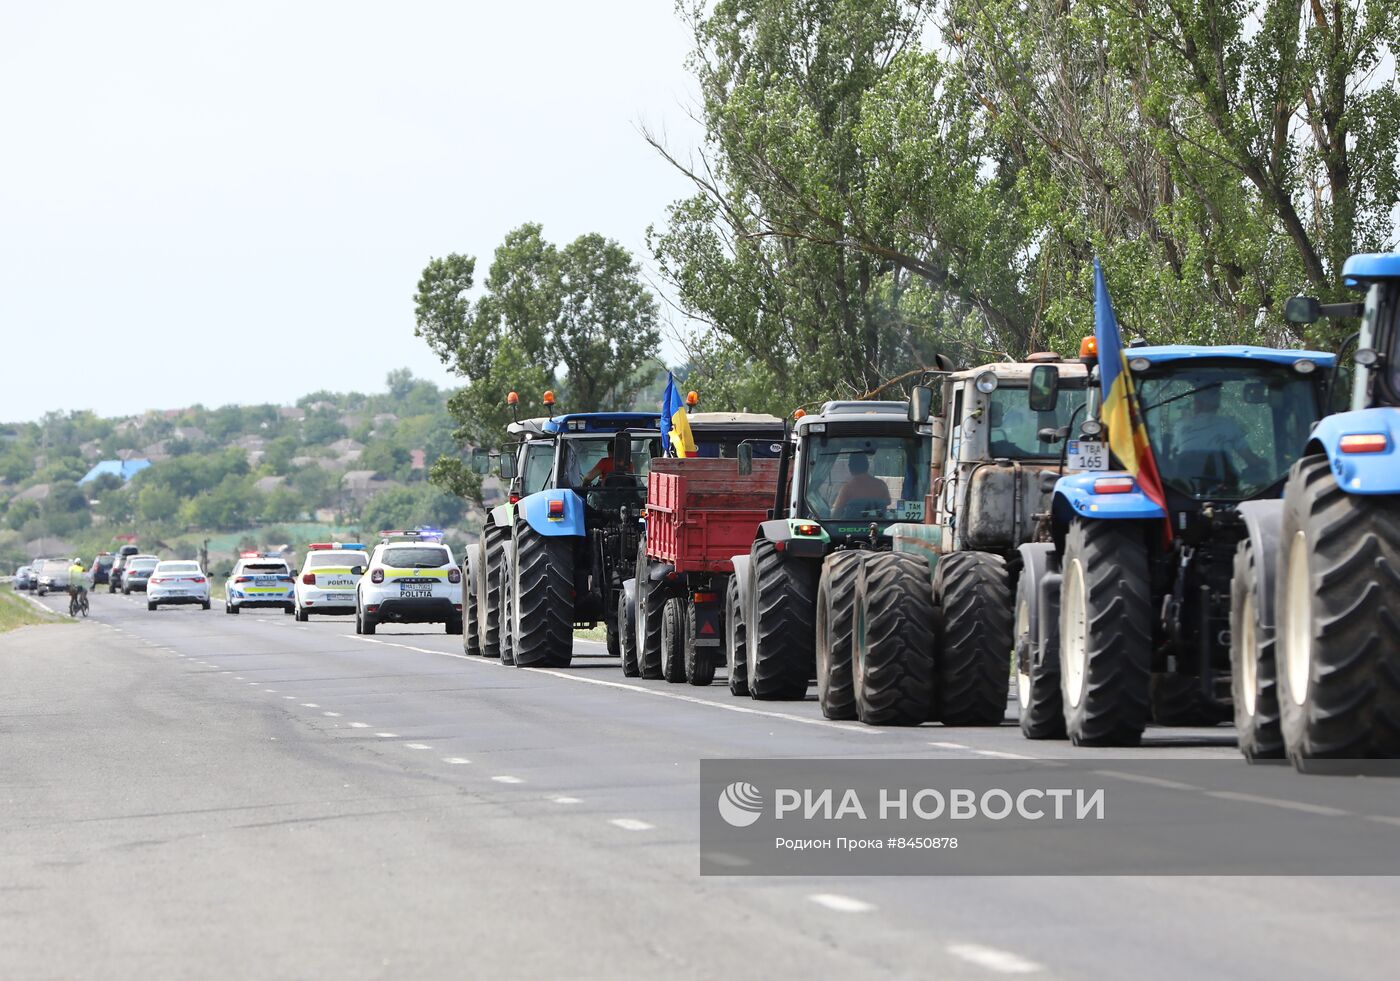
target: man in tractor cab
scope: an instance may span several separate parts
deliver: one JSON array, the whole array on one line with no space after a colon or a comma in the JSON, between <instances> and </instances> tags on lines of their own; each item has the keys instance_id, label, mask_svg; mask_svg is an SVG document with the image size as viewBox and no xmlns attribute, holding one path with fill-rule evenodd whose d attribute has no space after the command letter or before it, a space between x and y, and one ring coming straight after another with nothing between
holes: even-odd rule
<instances>
[{"instance_id":1,"label":"man in tractor cab","mask_svg":"<svg viewBox=\"0 0 1400 981\"><path fill-rule=\"evenodd\" d=\"M869 474L870 460L866 453L859 452L848 455L847 464L850 475L838 495L831 512L838 517L849 516L848 511L861 512L888 508L891 500L888 486L883 481Z\"/></svg>"},{"instance_id":2,"label":"man in tractor cab","mask_svg":"<svg viewBox=\"0 0 1400 981\"><path fill-rule=\"evenodd\" d=\"M582 486L606 486L610 484L618 484L626 477L627 483L622 486L631 486L635 481L635 475L630 462L620 466L614 460L611 449L583 476ZM617 480L611 481L607 480L612 475L616 475Z\"/></svg>"},{"instance_id":3,"label":"man in tractor cab","mask_svg":"<svg viewBox=\"0 0 1400 981\"><path fill-rule=\"evenodd\" d=\"M1267 466L1264 460L1250 448L1244 429L1234 417L1221 412L1222 387L1219 383L1203 386L1192 394L1192 416L1188 425L1179 437L1178 452L1203 454L1220 453L1226 455L1227 461L1233 464L1231 457L1238 457L1243 463L1246 470L1263 468Z\"/></svg>"}]
</instances>

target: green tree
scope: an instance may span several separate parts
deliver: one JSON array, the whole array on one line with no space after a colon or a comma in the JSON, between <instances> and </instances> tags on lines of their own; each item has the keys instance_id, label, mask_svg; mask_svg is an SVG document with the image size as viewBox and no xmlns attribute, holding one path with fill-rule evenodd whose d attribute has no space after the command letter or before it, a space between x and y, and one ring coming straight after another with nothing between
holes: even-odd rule
<instances>
[{"instance_id":1,"label":"green tree","mask_svg":"<svg viewBox=\"0 0 1400 981\"><path fill-rule=\"evenodd\" d=\"M459 521L464 511L464 505L461 499L428 485L390 488L372 497L362 511L361 524L365 529L384 530L409 528L424 524L445 529Z\"/></svg>"}]
</instances>

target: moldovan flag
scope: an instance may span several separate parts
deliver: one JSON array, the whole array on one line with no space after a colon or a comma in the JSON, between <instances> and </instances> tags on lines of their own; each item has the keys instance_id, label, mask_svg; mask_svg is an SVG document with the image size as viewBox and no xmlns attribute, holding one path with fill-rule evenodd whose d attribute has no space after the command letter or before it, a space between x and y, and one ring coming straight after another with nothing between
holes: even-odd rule
<instances>
[{"instance_id":1,"label":"moldovan flag","mask_svg":"<svg viewBox=\"0 0 1400 981\"><path fill-rule=\"evenodd\" d=\"M1102 421L1107 428L1111 451L1131 474L1148 497L1167 511L1164 491L1129 368L1120 330L1099 260L1094 259L1095 292L1095 330L1103 401L1100 412ZM1172 534L1170 519L1166 523L1166 535L1169 541Z\"/></svg>"},{"instance_id":2,"label":"moldovan flag","mask_svg":"<svg viewBox=\"0 0 1400 981\"><path fill-rule=\"evenodd\" d=\"M679 457L696 454L696 448L690 427L684 399L677 390L674 381L673 375L668 371L668 380L664 395L660 417L660 430L664 446L667 452Z\"/></svg>"}]
</instances>

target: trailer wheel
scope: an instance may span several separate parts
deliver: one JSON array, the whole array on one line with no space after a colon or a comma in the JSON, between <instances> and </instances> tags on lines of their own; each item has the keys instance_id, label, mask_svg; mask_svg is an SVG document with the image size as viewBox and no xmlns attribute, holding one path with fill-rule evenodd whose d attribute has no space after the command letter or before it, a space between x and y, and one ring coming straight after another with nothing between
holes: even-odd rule
<instances>
[{"instance_id":1,"label":"trailer wheel","mask_svg":"<svg viewBox=\"0 0 1400 981\"><path fill-rule=\"evenodd\" d=\"M636 619L632 605L629 601L625 590L619 590L617 620L619 632L620 649L622 670L625 677L637 677L639 673L637 654Z\"/></svg>"},{"instance_id":2,"label":"trailer wheel","mask_svg":"<svg viewBox=\"0 0 1400 981\"><path fill-rule=\"evenodd\" d=\"M853 625L853 692L859 719L869 725L919 725L929 719L934 700L935 674L935 649L934 610L926 560L904 553L881 553L870 556L858 566Z\"/></svg>"},{"instance_id":3,"label":"trailer wheel","mask_svg":"<svg viewBox=\"0 0 1400 981\"><path fill-rule=\"evenodd\" d=\"M1018 578L1015 602L1015 619L1017 686L1021 730L1027 739L1062 739L1066 736L1060 685L1058 643L1058 601L1052 606L1048 604L1037 611L1041 627L1038 638L1031 633L1031 610L1038 602L1035 592L1036 585L1024 570ZM1058 600L1057 590L1053 599Z\"/></svg>"},{"instance_id":4,"label":"trailer wheel","mask_svg":"<svg viewBox=\"0 0 1400 981\"><path fill-rule=\"evenodd\" d=\"M478 620L480 568L479 550L474 550L467 555L466 584L463 606L464 627L463 632L463 650L467 656L481 656L481 650Z\"/></svg>"},{"instance_id":5,"label":"trailer wheel","mask_svg":"<svg viewBox=\"0 0 1400 981\"><path fill-rule=\"evenodd\" d=\"M1282 735L1280 727L1273 626L1261 623L1265 606L1263 577L1251 539L1247 537L1239 543L1234 560L1231 593L1231 671L1233 710L1240 751L1249 762L1284 758Z\"/></svg>"},{"instance_id":6,"label":"trailer wheel","mask_svg":"<svg viewBox=\"0 0 1400 981\"><path fill-rule=\"evenodd\" d=\"M864 557L863 551L842 551L828 557L823 564L818 591L816 614L816 669L818 698L823 714L827 719L844 720L857 718L852 672L854 608L856 587L860 564Z\"/></svg>"},{"instance_id":7,"label":"trailer wheel","mask_svg":"<svg viewBox=\"0 0 1400 981\"><path fill-rule=\"evenodd\" d=\"M674 597L665 600L662 616L661 647L662 677L669 683L681 683L685 681L684 621L683 600Z\"/></svg>"},{"instance_id":8,"label":"trailer wheel","mask_svg":"<svg viewBox=\"0 0 1400 981\"><path fill-rule=\"evenodd\" d=\"M651 582L650 569L643 546L639 551L636 582L637 611L636 615L637 657L640 676L645 679L660 679L662 675L662 619L665 599L662 584Z\"/></svg>"},{"instance_id":9,"label":"trailer wheel","mask_svg":"<svg viewBox=\"0 0 1400 981\"><path fill-rule=\"evenodd\" d=\"M605 613L604 622L606 648L608 656L617 657L621 656L620 625L615 609Z\"/></svg>"},{"instance_id":10,"label":"trailer wheel","mask_svg":"<svg viewBox=\"0 0 1400 981\"><path fill-rule=\"evenodd\" d=\"M515 611L512 633L516 665L522 667L568 667L572 658L574 585L573 578L574 540L570 537L542 536L523 521L517 524L515 560L512 566L512 600Z\"/></svg>"},{"instance_id":11,"label":"trailer wheel","mask_svg":"<svg viewBox=\"0 0 1400 981\"><path fill-rule=\"evenodd\" d=\"M938 635L936 718L947 726L999 726L1005 717L1013 647L1013 612L1005 562L1000 556L985 552L967 551L950 553L939 560L933 581L934 601L940 615L935 619Z\"/></svg>"},{"instance_id":12,"label":"trailer wheel","mask_svg":"<svg viewBox=\"0 0 1400 981\"><path fill-rule=\"evenodd\" d=\"M697 646L699 635L698 611L694 603L683 603L684 609L683 638L685 680L692 686L709 686L713 681L717 665L714 648Z\"/></svg>"},{"instance_id":13,"label":"trailer wheel","mask_svg":"<svg viewBox=\"0 0 1400 981\"><path fill-rule=\"evenodd\" d=\"M751 560L754 595L754 621L747 632L748 682L751 697L760 700L797 700L805 696L814 665L815 651L814 621L818 564L805 560L788 560L769 541L759 541L752 546Z\"/></svg>"},{"instance_id":14,"label":"trailer wheel","mask_svg":"<svg viewBox=\"0 0 1400 981\"><path fill-rule=\"evenodd\" d=\"M1400 758L1400 644L1396 641L1400 620L1400 517L1394 497L1351 495L1339 487L1326 458L1312 455L1296 463L1286 485L1276 593L1279 699L1282 733L1288 757L1300 771L1356 769L1358 760Z\"/></svg>"},{"instance_id":15,"label":"trailer wheel","mask_svg":"<svg viewBox=\"0 0 1400 981\"><path fill-rule=\"evenodd\" d=\"M482 573L479 588L478 628L480 633L480 645L482 656L489 658L501 658L501 635L505 617L509 616L504 604L504 566L505 552L510 540L509 530L497 526L489 519L484 530L480 547L479 567Z\"/></svg>"},{"instance_id":16,"label":"trailer wheel","mask_svg":"<svg viewBox=\"0 0 1400 981\"><path fill-rule=\"evenodd\" d=\"M1137 523L1076 519L1066 535L1061 596L1061 686L1067 733L1076 746L1138 746L1147 721L1150 689L1151 625L1152 617L1149 574L1143 528Z\"/></svg>"},{"instance_id":17,"label":"trailer wheel","mask_svg":"<svg viewBox=\"0 0 1400 981\"><path fill-rule=\"evenodd\" d=\"M748 696L746 638L746 627L743 614L744 610L737 576L731 576L726 589L724 624L724 650L728 673L728 686L731 694L737 697Z\"/></svg>"}]
</instances>

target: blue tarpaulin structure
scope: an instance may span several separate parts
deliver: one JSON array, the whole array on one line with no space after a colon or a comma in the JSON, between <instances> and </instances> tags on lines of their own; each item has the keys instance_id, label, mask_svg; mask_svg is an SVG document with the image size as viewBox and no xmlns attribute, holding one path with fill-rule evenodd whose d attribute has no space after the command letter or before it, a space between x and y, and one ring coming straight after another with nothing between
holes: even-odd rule
<instances>
[{"instance_id":1,"label":"blue tarpaulin structure","mask_svg":"<svg viewBox=\"0 0 1400 981\"><path fill-rule=\"evenodd\" d=\"M130 460L105 460L98 463L82 478L78 482L79 486L92 481L105 474L109 474L118 477L124 482L128 481L138 472L150 466L150 461L145 459L134 459Z\"/></svg>"}]
</instances>

